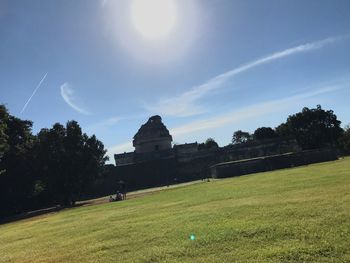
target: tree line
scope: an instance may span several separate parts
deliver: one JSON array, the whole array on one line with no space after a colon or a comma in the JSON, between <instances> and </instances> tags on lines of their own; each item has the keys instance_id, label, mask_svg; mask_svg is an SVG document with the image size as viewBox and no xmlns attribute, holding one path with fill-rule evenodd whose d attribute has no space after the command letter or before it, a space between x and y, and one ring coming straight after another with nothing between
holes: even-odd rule
<instances>
[{"instance_id":1,"label":"tree line","mask_svg":"<svg viewBox=\"0 0 350 263\"><path fill-rule=\"evenodd\" d=\"M69 121L64 125L57 123L50 128L41 129L37 135L33 135L32 130L33 122L26 120L22 120L10 114L4 105L0 105L0 216L7 215L54 205L68 206L73 205L100 173L107 158L103 143L97 139L95 135L87 136L76 121Z\"/></svg>"},{"instance_id":2,"label":"tree line","mask_svg":"<svg viewBox=\"0 0 350 263\"><path fill-rule=\"evenodd\" d=\"M350 126L348 125L343 129L339 120L332 110L325 110L318 104L316 107L311 109L306 107L302 109L302 111L289 116L286 121L275 128L267 127L258 127L252 134L246 131L238 130L233 133L231 145L242 144L257 141L255 142L280 138L281 139L295 139L299 145L303 150L320 149L318 148L331 147L336 148L345 154L350 154ZM218 146L213 138L209 138L203 143L199 144L199 148L202 149L217 148Z\"/></svg>"},{"instance_id":3,"label":"tree line","mask_svg":"<svg viewBox=\"0 0 350 263\"><path fill-rule=\"evenodd\" d=\"M251 141L259 141L276 138L289 139L295 139L303 150L318 149L318 148L331 147L337 148L344 152L348 152L350 149L350 130L348 125L345 129L341 128L341 121L338 120L337 117L332 110L325 110L318 104L316 108L310 109L306 107L302 109L302 111L289 116L286 121L275 128L267 127L261 127L255 130L253 134L239 130L234 132L232 139L232 144L239 144Z\"/></svg>"}]
</instances>

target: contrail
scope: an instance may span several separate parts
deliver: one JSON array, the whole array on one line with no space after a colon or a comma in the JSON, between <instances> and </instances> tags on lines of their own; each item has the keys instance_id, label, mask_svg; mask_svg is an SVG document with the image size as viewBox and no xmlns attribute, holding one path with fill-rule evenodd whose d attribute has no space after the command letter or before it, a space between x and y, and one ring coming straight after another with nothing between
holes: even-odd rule
<instances>
[{"instance_id":1,"label":"contrail","mask_svg":"<svg viewBox=\"0 0 350 263\"><path fill-rule=\"evenodd\" d=\"M23 113L27 106L31 100L32 98L40 87L43 82L45 79L48 73L49 72L47 72L40 81L30 97L29 98L23 107L20 113Z\"/></svg>"}]
</instances>

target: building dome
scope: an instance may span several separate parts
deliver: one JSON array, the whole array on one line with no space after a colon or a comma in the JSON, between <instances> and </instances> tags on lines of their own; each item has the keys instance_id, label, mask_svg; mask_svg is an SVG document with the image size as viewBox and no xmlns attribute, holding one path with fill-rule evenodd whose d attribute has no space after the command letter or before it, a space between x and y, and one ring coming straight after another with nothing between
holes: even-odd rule
<instances>
[{"instance_id":1,"label":"building dome","mask_svg":"<svg viewBox=\"0 0 350 263\"><path fill-rule=\"evenodd\" d=\"M134 137L133 144L135 148L136 153L150 152L155 151L171 149L172 136L169 133L169 131L163 123L161 118L158 114L149 118L147 122L143 124Z\"/></svg>"}]
</instances>

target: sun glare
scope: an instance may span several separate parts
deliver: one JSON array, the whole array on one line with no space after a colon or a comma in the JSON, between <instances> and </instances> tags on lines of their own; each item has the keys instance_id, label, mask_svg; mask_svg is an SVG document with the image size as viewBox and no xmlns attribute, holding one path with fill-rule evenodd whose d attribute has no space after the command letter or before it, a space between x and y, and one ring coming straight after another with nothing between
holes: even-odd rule
<instances>
[{"instance_id":1,"label":"sun glare","mask_svg":"<svg viewBox=\"0 0 350 263\"><path fill-rule=\"evenodd\" d=\"M142 35L147 38L152 39L156 39L161 38L169 34L169 33L174 26L176 21L177 12L175 4L173 0L133 0L131 7L131 16L133 24L137 31Z\"/></svg>"}]
</instances>

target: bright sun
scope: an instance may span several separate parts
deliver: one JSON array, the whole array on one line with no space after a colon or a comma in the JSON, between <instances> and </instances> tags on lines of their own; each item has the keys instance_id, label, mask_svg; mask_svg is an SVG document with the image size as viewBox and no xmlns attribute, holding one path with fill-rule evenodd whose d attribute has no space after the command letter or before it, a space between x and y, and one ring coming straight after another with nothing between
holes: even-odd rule
<instances>
[{"instance_id":1,"label":"bright sun","mask_svg":"<svg viewBox=\"0 0 350 263\"><path fill-rule=\"evenodd\" d=\"M173 0L133 0L131 7L131 15L133 23L138 32L142 34L145 37L151 39L157 39L166 36L171 30L174 26L176 21L177 12L175 4Z\"/></svg>"}]
</instances>

